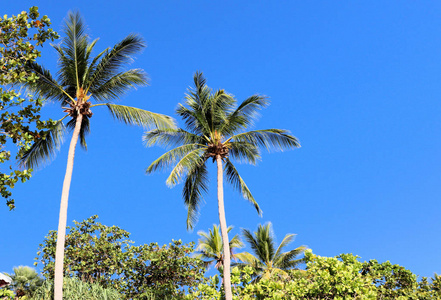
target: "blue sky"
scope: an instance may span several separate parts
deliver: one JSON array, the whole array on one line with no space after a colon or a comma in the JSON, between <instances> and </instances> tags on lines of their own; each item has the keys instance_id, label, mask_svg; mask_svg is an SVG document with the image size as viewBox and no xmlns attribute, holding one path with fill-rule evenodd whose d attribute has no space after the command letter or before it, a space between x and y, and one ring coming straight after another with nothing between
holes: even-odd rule
<instances>
[{"instance_id":1,"label":"blue sky","mask_svg":"<svg viewBox=\"0 0 441 300\"><path fill-rule=\"evenodd\" d=\"M91 37L100 39L95 49L100 50L113 45L131 32L140 33L149 45L131 67L143 68L151 78L150 85L129 93L120 103L174 116L174 110L191 84L194 71L203 71L210 87L226 89L241 101L253 94L268 95L272 104L265 110L255 128L287 128L300 140L302 147L294 151L265 153L257 166L241 165L237 167L264 211L261 219L250 204L226 186L227 223L235 226L233 234L239 233L241 227L255 231L258 224L272 221L279 242L287 232L299 234L292 246L307 245L317 254L327 256L349 253L358 254L363 260L376 259L402 265L421 276L432 276L434 272L441 273L441 217L441 84L441 4L437 1L231 1L49 1L8 1L2 3L1 14L16 14L36 4L52 21L53 28L59 31L69 10L79 9L86 21ZM145 148L142 143L142 128L124 126L113 120L107 111L96 107L92 120L87 152L77 148L68 211L68 225L97 213L102 224L117 225L130 232L136 244L155 242L167 243L174 239L197 241L197 230L208 230L217 220L214 165L211 169L211 190L201 211L199 222L193 232L186 232L186 212L181 195L182 185L169 190L165 184L166 172L145 176L145 168L165 150L158 147ZM15 265L32 265L38 247L49 230L57 228L59 204L68 148L68 138L54 161L36 173L30 181L14 188L17 210L0 209L2 232L0 247L0 271L11 272ZM40 62L56 73L56 52L47 44ZM57 104L48 104L44 109L44 117L61 118L61 110Z\"/></svg>"}]
</instances>

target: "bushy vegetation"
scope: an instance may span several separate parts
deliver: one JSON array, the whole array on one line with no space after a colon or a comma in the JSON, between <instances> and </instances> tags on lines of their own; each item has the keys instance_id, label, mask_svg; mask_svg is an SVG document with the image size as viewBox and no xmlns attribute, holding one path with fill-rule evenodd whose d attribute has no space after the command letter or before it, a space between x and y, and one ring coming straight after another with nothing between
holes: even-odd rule
<instances>
[{"instance_id":1,"label":"bushy vegetation","mask_svg":"<svg viewBox=\"0 0 441 300\"><path fill-rule=\"evenodd\" d=\"M75 300L118 300L123 299L121 294L118 293L115 289L107 288L103 287L97 283L90 283L84 282L76 278L68 278L64 278L63 287L64 299ZM53 282L47 279L44 284L40 288L36 290L32 297L28 300L50 300L54 299L54 291Z\"/></svg>"},{"instance_id":2,"label":"bushy vegetation","mask_svg":"<svg viewBox=\"0 0 441 300\"><path fill-rule=\"evenodd\" d=\"M360 262L357 256L350 254L344 254L334 257L320 257L309 251L306 255L306 270L294 270L288 271L288 277L283 278L277 275L257 281L252 280L255 271L250 265L242 268L236 267L232 269L233 299L241 300L256 299L273 299L277 300L288 299L309 299L314 300L323 299L350 300L348 299L368 300L383 299L394 300L418 299L422 300L435 299L441 299L441 277L436 275L431 281L423 277L419 282L413 273L398 265L393 265L389 262L379 263L375 260L367 262ZM219 276L212 276L206 283L199 285L197 290L187 295L185 299L223 299L222 292L219 288Z\"/></svg>"},{"instance_id":3,"label":"bushy vegetation","mask_svg":"<svg viewBox=\"0 0 441 300\"><path fill-rule=\"evenodd\" d=\"M184 289L190 289L203 281L203 277L205 270L203 261L190 255L194 252L194 244L184 244L180 241L173 241L168 245L160 246L156 243L134 246L130 238L130 233L116 226L107 226L97 222L98 216L93 216L81 222L75 222L75 227L68 227L68 233L66 239L64 273L64 277L75 277L85 282L98 284L105 288L111 287L115 289L127 298L155 295L163 297L176 297L184 295ZM41 263L43 267L43 276L52 281L54 277L55 253L57 231L50 231L41 245L38 254L37 262Z\"/></svg>"}]
</instances>

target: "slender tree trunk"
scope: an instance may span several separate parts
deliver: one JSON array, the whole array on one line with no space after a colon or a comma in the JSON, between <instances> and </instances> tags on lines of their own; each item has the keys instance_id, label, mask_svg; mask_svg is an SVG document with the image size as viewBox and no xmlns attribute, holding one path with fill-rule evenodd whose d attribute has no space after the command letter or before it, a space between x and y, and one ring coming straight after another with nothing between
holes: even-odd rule
<instances>
[{"instance_id":1,"label":"slender tree trunk","mask_svg":"<svg viewBox=\"0 0 441 300\"><path fill-rule=\"evenodd\" d=\"M68 199L72 175L76 145L79 137L83 115L79 113L77 117L75 126L70 145L68 154L68 158L65 176L63 184L62 194L60 206L59 219L56 248L55 261L54 295L54 300L63 300L63 271L64 259L65 241L67 217Z\"/></svg>"},{"instance_id":2,"label":"slender tree trunk","mask_svg":"<svg viewBox=\"0 0 441 300\"><path fill-rule=\"evenodd\" d=\"M220 156L216 156L217 168L217 179L218 199L218 203L219 219L220 223L223 246L224 263L223 268L223 282L226 300L232 300L231 280L230 265L230 251L228 234L226 222L224 203L223 188L223 171L222 160Z\"/></svg>"}]
</instances>

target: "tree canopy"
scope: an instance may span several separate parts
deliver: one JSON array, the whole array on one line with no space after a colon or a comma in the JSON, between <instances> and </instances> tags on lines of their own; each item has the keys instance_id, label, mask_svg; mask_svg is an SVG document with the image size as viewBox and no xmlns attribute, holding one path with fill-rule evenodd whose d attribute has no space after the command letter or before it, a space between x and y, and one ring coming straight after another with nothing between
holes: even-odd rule
<instances>
[{"instance_id":1,"label":"tree canopy","mask_svg":"<svg viewBox=\"0 0 441 300\"><path fill-rule=\"evenodd\" d=\"M50 120L46 121L41 120L40 115L43 99L35 97L20 88L20 84L33 82L38 78L35 73L27 71L25 67L28 63L33 62L41 55L40 48L48 41L54 41L59 35L50 28L50 19L46 16L41 16L36 6L30 8L28 13L24 11L17 15L0 17L0 138L0 195L6 199L6 203L12 210L15 206L15 201L12 197L12 190L18 181L24 182L31 178L32 168L17 169L10 157L20 158L37 140L44 139L48 136L48 131L53 127L54 122Z\"/></svg>"}]
</instances>

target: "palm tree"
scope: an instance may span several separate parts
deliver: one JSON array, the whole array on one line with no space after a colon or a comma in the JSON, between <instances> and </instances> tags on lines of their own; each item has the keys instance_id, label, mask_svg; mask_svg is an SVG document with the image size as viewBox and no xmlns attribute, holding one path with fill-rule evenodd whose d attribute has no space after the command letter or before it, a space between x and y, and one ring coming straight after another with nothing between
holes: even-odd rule
<instances>
[{"instance_id":1,"label":"palm tree","mask_svg":"<svg viewBox=\"0 0 441 300\"><path fill-rule=\"evenodd\" d=\"M293 250L286 252L282 252L284 248L294 240L295 234L287 234L276 250L275 238L272 229L272 225L269 221L266 225L259 225L257 231L252 234L248 229L243 229L243 235L253 251L254 255L248 252L244 252L236 254L236 258L244 262L235 265L241 266L250 265L255 271L255 279L269 279L271 276L276 275L283 277L287 277L286 269L295 269L300 264L304 262L304 259L295 259L300 255L308 248L305 246L301 246Z\"/></svg>"},{"instance_id":2,"label":"palm tree","mask_svg":"<svg viewBox=\"0 0 441 300\"><path fill-rule=\"evenodd\" d=\"M78 12L68 14L64 31L65 35L60 45L54 46L58 54L58 61L59 67L58 78L54 79L48 70L35 63L30 63L27 67L39 77L29 88L43 97L60 102L66 114L63 118L57 121L50 132L35 143L32 147L21 159L22 165L33 168L52 157L61 144L64 128L64 119L68 118L67 128L73 130L68 155L68 159L61 200L56 252L55 275L55 300L62 300L62 294L64 249L68 198L71 180L76 145L79 137L82 148L88 149L85 138L90 130L89 121L92 116L91 108L99 106L106 106L114 118L127 124L144 125L152 125L161 127L174 126L171 118L166 116L131 107L110 103L137 85L147 85L147 78L142 69L120 70L132 60L131 56L146 46L141 37L131 34L110 49L106 49L94 57L90 57L97 40L90 42L89 37L85 32L86 28ZM92 104L89 99L97 100L98 104Z\"/></svg>"},{"instance_id":3,"label":"palm tree","mask_svg":"<svg viewBox=\"0 0 441 300\"><path fill-rule=\"evenodd\" d=\"M207 266L209 266L215 262L215 268L219 270L224 264L224 260L222 238L220 233L219 226L213 224L213 229L209 229L209 232L199 231L198 234L201 237L198 241L198 245L196 249L199 253L195 256L201 259L205 260ZM236 257L233 253L233 248L242 248L244 245L236 234L229 242L230 253L230 257L234 259ZM232 230L233 226L229 226L227 230L228 234Z\"/></svg>"},{"instance_id":4,"label":"palm tree","mask_svg":"<svg viewBox=\"0 0 441 300\"><path fill-rule=\"evenodd\" d=\"M176 111L184 121L188 130L180 129L156 129L146 132L144 139L148 147L157 144L165 146L178 146L161 156L148 167L146 172L150 173L156 170L174 166L166 182L170 186L174 186L185 177L183 192L184 201L188 209L187 220L187 228L191 229L196 221L199 208L202 198L202 194L208 191L208 175L206 163L210 157L217 166L217 193L219 218L222 236L224 259L224 289L227 300L232 300L230 276L230 252L223 197L223 170L230 184L241 192L244 198L251 202L260 215L261 212L259 206L233 164L230 158L254 164L260 157L259 147L280 150L300 147L297 139L286 130L274 129L256 130L244 132L256 117L257 112L268 104L267 98L262 96L254 95L245 100L238 106L235 98L223 90L212 91L207 85L202 73L197 72L194 77L195 89L190 89L186 97L186 106L180 104Z\"/></svg>"},{"instance_id":5,"label":"palm tree","mask_svg":"<svg viewBox=\"0 0 441 300\"><path fill-rule=\"evenodd\" d=\"M9 275L12 279L12 287L15 292L16 298L20 298L24 296L31 297L35 290L42 285L44 281L33 268L26 266L13 267L14 274Z\"/></svg>"}]
</instances>

